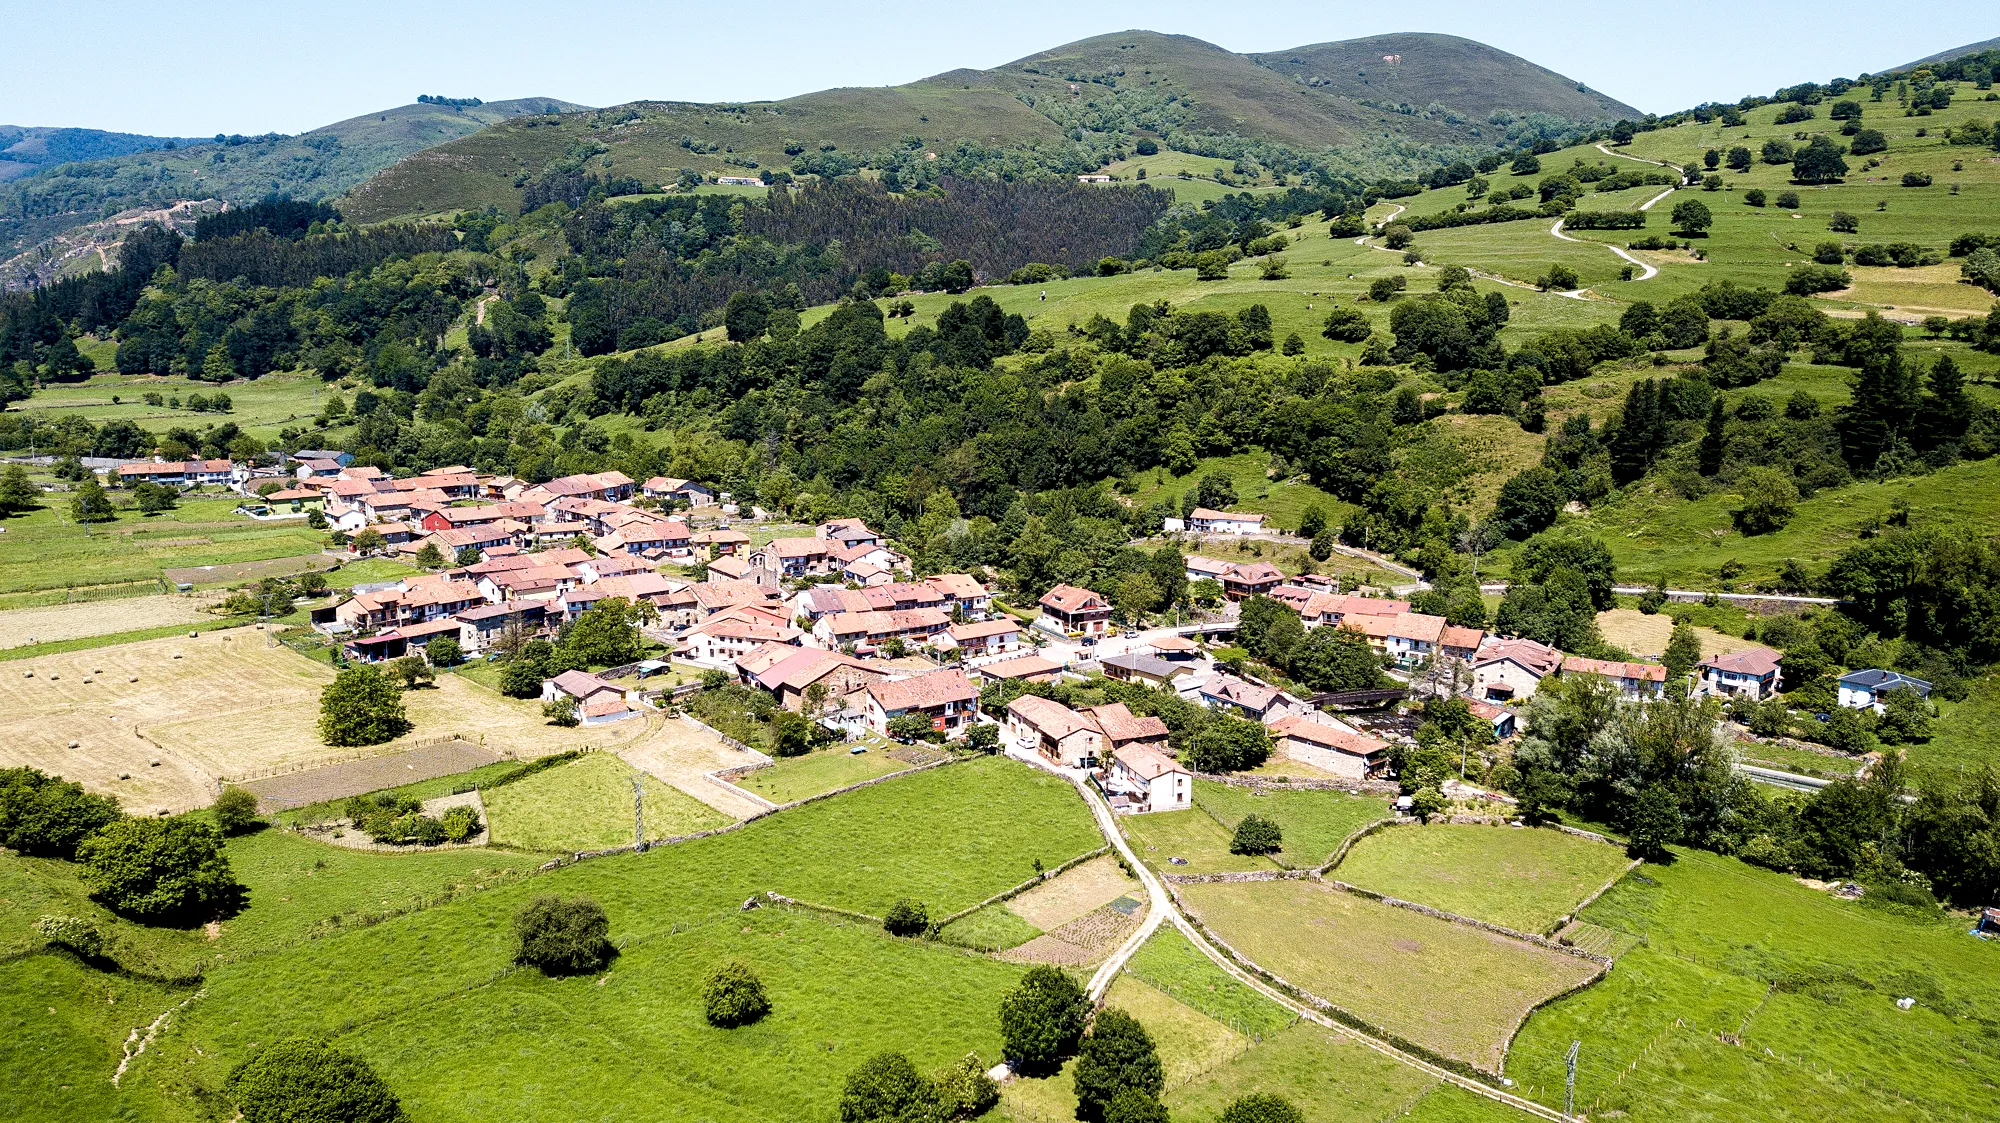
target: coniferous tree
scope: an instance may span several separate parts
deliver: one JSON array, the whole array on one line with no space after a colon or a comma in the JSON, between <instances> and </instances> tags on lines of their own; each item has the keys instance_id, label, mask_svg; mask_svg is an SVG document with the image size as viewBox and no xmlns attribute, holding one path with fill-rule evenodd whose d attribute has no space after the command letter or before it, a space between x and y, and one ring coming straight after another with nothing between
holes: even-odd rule
<instances>
[{"instance_id":1,"label":"coniferous tree","mask_svg":"<svg viewBox=\"0 0 2000 1123\"><path fill-rule=\"evenodd\" d=\"M1715 476L1722 466L1725 449L1725 420L1722 396L1717 393L1712 402L1703 437L1698 448L1697 467L1702 476Z\"/></svg>"},{"instance_id":2,"label":"coniferous tree","mask_svg":"<svg viewBox=\"0 0 2000 1123\"><path fill-rule=\"evenodd\" d=\"M1954 360L1947 354L1939 358L1928 375L1929 390L1921 398L1912 426L1912 443L1920 450L1926 451L1955 444L1964 436L1970 419L1971 404L1965 393L1962 374Z\"/></svg>"}]
</instances>

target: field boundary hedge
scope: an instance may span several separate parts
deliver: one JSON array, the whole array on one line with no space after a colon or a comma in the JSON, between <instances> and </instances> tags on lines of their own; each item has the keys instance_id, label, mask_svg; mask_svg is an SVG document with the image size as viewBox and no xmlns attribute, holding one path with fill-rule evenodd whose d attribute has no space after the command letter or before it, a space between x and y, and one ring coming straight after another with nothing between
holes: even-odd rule
<instances>
[{"instance_id":1,"label":"field boundary hedge","mask_svg":"<svg viewBox=\"0 0 2000 1123\"><path fill-rule=\"evenodd\" d=\"M1470 927L1593 962L1608 970L1613 963L1612 958L1561 944L1538 934L1528 933L1478 919L1393 897L1331 878L1319 878L1323 883L1341 891L1445 921Z\"/></svg>"},{"instance_id":2,"label":"field boundary hedge","mask_svg":"<svg viewBox=\"0 0 2000 1123\"><path fill-rule=\"evenodd\" d=\"M1590 894L1567 915L1556 922L1544 935L1552 939L1567 925L1580 919L1582 912L1608 891L1643 864L1642 859L1632 859L1624 869L1609 879L1595 891Z\"/></svg>"}]
</instances>

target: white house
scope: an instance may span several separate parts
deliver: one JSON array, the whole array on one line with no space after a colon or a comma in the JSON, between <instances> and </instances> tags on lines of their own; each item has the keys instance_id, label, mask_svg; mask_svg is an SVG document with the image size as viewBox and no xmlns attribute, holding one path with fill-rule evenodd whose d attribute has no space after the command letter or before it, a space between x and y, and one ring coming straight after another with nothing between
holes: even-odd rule
<instances>
[{"instance_id":1,"label":"white house","mask_svg":"<svg viewBox=\"0 0 2000 1123\"><path fill-rule=\"evenodd\" d=\"M1186 525L1188 530L1195 533L1214 533L1244 535L1261 532L1265 515L1240 512L1227 512L1204 508L1196 508L1187 516Z\"/></svg>"},{"instance_id":2,"label":"white house","mask_svg":"<svg viewBox=\"0 0 2000 1123\"><path fill-rule=\"evenodd\" d=\"M1191 808L1191 774L1177 760L1156 748L1142 744L1133 744L1115 750L1105 779L1114 807L1138 813L1183 810Z\"/></svg>"},{"instance_id":3,"label":"white house","mask_svg":"<svg viewBox=\"0 0 2000 1123\"><path fill-rule=\"evenodd\" d=\"M1920 697L1928 698L1932 688L1932 683L1892 671L1877 669L1867 669L1851 672L1838 679L1838 706L1854 709L1871 709L1879 715L1887 709L1883 698L1893 691L1906 689L1916 691Z\"/></svg>"},{"instance_id":4,"label":"white house","mask_svg":"<svg viewBox=\"0 0 2000 1123\"><path fill-rule=\"evenodd\" d=\"M1361 780L1380 774L1388 765L1389 744L1324 718L1301 715L1278 721L1271 726L1271 733L1279 738L1278 747L1292 759L1346 779Z\"/></svg>"},{"instance_id":5,"label":"white house","mask_svg":"<svg viewBox=\"0 0 2000 1123\"><path fill-rule=\"evenodd\" d=\"M1760 700L1773 696L1781 689L1780 667L1782 656L1778 651L1762 647L1712 656L1698 662L1699 688L1706 693L1724 696Z\"/></svg>"}]
</instances>

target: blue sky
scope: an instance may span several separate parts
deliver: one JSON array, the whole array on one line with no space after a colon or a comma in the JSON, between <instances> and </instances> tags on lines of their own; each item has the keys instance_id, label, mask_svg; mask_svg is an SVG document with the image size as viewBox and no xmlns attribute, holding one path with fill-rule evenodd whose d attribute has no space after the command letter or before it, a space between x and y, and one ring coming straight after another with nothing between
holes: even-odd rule
<instances>
[{"instance_id":1,"label":"blue sky","mask_svg":"<svg viewBox=\"0 0 2000 1123\"><path fill-rule=\"evenodd\" d=\"M2000 33L1992 0L1932 0L1904 10L1916 18L1886 19L1880 5L1838 0L1810 4L1701 0L1587 5L1499 3L1489 0L1419 3L1193 2L1104 3L1015 0L1005 3L818 2L652 3L611 0L585 5L497 0L461 5L354 0L337 6L192 0L169 6L114 0L0 0L6 66L0 68L0 124L82 126L164 135L299 131L412 100L419 92L498 99L538 95L603 106L637 99L740 100L786 97L832 86L896 84L960 66L989 67L1077 38L1135 28L1194 35L1236 51L1263 51L1392 31L1443 31L1480 40L1530 59L1646 110L1657 111L1884 67Z\"/></svg>"}]
</instances>

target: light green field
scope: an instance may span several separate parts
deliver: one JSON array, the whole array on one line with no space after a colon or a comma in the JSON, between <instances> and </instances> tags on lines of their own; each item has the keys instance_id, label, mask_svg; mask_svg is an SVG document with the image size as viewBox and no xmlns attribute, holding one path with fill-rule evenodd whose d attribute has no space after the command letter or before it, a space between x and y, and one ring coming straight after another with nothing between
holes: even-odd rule
<instances>
[{"instance_id":1,"label":"light green field","mask_svg":"<svg viewBox=\"0 0 2000 1123\"><path fill-rule=\"evenodd\" d=\"M1196 780L1193 799L1197 807L1230 831L1247 815L1255 813L1278 824L1285 844L1276 861L1289 868L1314 868L1325 863L1342 842L1357 831L1388 816L1391 810L1384 799L1348 796L1334 791L1272 791L1259 793L1210 781Z\"/></svg>"},{"instance_id":2,"label":"light green field","mask_svg":"<svg viewBox=\"0 0 2000 1123\"><path fill-rule=\"evenodd\" d=\"M1232 833L1200 809L1122 816L1118 822L1143 861L1161 871L1176 873L1205 873L1277 868L1276 864L1266 857L1231 854L1228 850ZM1187 865L1175 865L1168 862L1171 857L1186 858Z\"/></svg>"},{"instance_id":3,"label":"light green field","mask_svg":"<svg viewBox=\"0 0 2000 1123\"><path fill-rule=\"evenodd\" d=\"M1362 888L1523 931L1543 933L1629 864L1620 849L1551 830L1465 825L1435 824L1386 828L1358 842L1329 876Z\"/></svg>"},{"instance_id":4,"label":"light green field","mask_svg":"<svg viewBox=\"0 0 2000 1123\"><path fill-rule=\"evenodd\" d=\"M897 897L917 897L941 913L964 907L1019 881L1037 859L1052 866L1100 844L1089 815L1063 780L992 757L926 773L769 818L721 837L573 865L525 879L495 871L538 860L477 850L420 856L346 851L275 833L247 841L280 849L271 860L242 858L251 903L212 944L201 932L133 931L167 963L207 963L204 997L177 1016L112 1094L106 1062L133 1025L143 1026L193 989L143 994L103 1015L105 988L86 974L67 982L44 956L7 965L0 1015L10 1027L36 1021L33 1072L0 1088L0 1107L10 1119L102 1119L123 1106L141 1118L191 1121L203 1117L185 1089L213 1086L255 1046L295 1032L329 1032L380 1070L417 1119L572 1119L577 1101L628 1105L652 1115L738 1121L828 1114L847 1071L880 1048L900 1048L930 1069L974 1051L996 1058L998 1038L992 1010L1021 967L883 935L878 929L773 908L742 914L740 901L766 889L879 915ZM508 970L513 912L536 893L591 896L604 904L622 955L602 979L555 980ZM721 957L749 961L773 994L775 1012L757 1026L724 1034L703 1024L696 996L709 967ZM70 867L0 856L0 929L12 939L52 904L50 890L29 891L36 876L68 881L54 907L71 909L78 894ZM49 1020L42 1011L68 987L79 996L71 1016ZM65 1087L89 1084L90 1097L66 1097Z\"/></svg>"},{"instance_id":5,"label":"light green field","mask_svg":"<svg viewBox=\"0 0 2000 1123\"><path fill-rule=\"evenodd\" d=\"M1934 723L1934 735L1930 741L1905 747L1909 761L1918 767L1967 772L2000 763L2000 681L1988 676L1975 681L1966 700L1955 703L1938 698L1939 719Z\"/></svg>"},{"instance_id":6,"label":"light green field","mask_svg":"<svg viewBox=\"0 0 2000 1123\"><path fill-rule=\"evenodd\" d=\"M737 781L737 785L779 804L784 804L908 768L906 764L878 751L855 754L845 745L836 745L804 756L780 759L776 764L753 772Z\"/></svg>"},{"instance_id":7,"label":"light green field","mask_svg":"<svg viewBox=\"0 0 2000 1123\"><path fill-rule=\"evenodd\" d=\"M154 433L163 433L171 427L185 427L198 432L230 421L261 441L274 441L282 428L311 421L324 399L324 382L316 373L281 372L221 385L174 376L99 374L81 383L53 384L36 391L28 401L10 407L51 422L63 417L78 416L97 424L112 420L129 420ZM234 407L227 413L202 412L144 404L144 394L155 393L185 401L192 394L212 395L218 391L228 394Z\"/></svg>"},{"instance_id":8,"label":"light green field","mask_svg":"<svg viewBox=\"0 0 2000 1123\"><path fill-rule=\"evenodd\" d=\"M1789 878L1717 856L1689 850L1668 867L1646 866L1586 911L1586 919L1645 939L1597 986L1544 1008L1528 1021L1508 1059L1508 1072L1527 1094L1547 1104L1561 1104L1564 1051L1580 1039L1576 1108L1599 1119L1616 1110L1637 1123L1698 1118L1793 1121L1836 1118L1856 1120L1973 1119L1990 1107L1999 1066L1986 1013L2000 995L2000 962L1992 945L1967 937L1965 919L1912 920L1806 889ZM1895 999L1916 997L1914 1009L1898 1010Z\"/></svg>"},{"instance_id":9,"label":"light green field","mask_svg":"<svg viewBox=\"0 0 2000 1123\"><path fill-rule=\"evenodd\" d=\"M114 522L84 526L70 520L66 495L46 495L43 508L0 522L0 593L158 579L164 569L254 561L319 553L327 544L324 534L310 530L300 521L261 523L231 513L241 497L183 499L178 509L150 517L123 510Z\"/></svg>"},{"instance_id":10,"label":"light green field","mask_svg":"<svg viewBox=\"0 0 2000 1123\"><path fill-rule=\"evenodd\" d=\"M1488 1071L1497 1070L1515 1022L1532 1006L1591 977L1597 966L1582 959L1388 905L1308 881L1284 881L1189 884L1180 888L1183 898L1209 929L1264 969L1392 1033Z\"/></svg>"},{"instance_id":11,"label":"light green field","mask_svg":"<svg viewBox=\"0 0 2000 1123\"><path fill-rule=\"evenodd\" d=\"M726 825L730 818L655 778L632 769L612 753L593 753L483 793L492 842L531 851L566 852L629 845L635 842L634 779L643 782L643 814L646 839L677 837Z\"/></svg>"}]
</instances>

